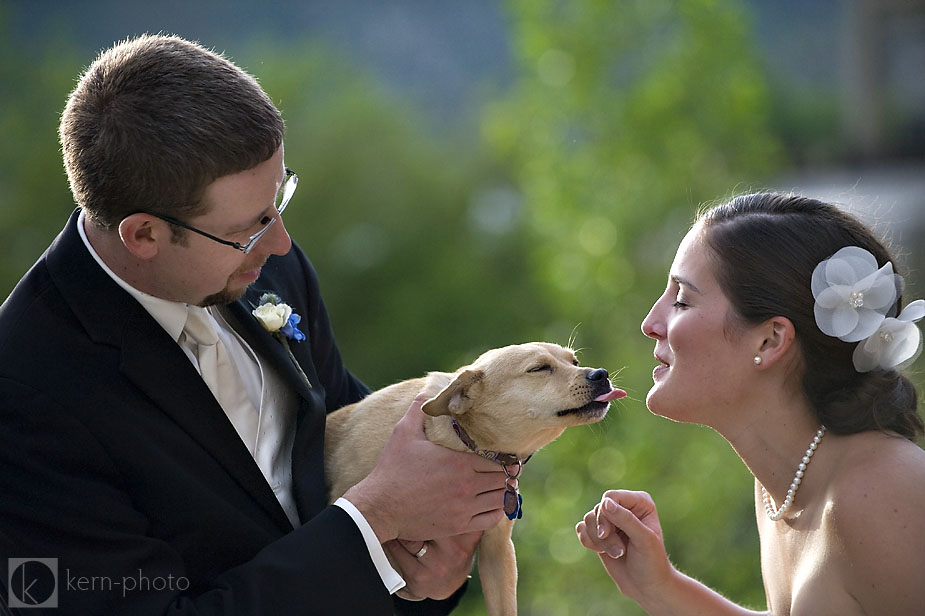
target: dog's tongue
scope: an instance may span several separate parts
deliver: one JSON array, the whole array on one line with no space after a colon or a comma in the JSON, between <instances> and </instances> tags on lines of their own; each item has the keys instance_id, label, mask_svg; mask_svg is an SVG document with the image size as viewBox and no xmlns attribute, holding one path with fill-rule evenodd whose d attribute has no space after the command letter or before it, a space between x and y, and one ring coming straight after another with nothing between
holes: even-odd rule
<instances>
[{"instance_id":1,"label":"dog's tongue","mask_svg":"<svg viewBox=\"0 0 925 616\"><path fill-rule=\"evenodd\" d=\"M594 399L595 402L608 402L614 400L619 399L626 396L626 392L620 389L613 389L609 392L601 395Z\"/></svg>"}]
</instances>

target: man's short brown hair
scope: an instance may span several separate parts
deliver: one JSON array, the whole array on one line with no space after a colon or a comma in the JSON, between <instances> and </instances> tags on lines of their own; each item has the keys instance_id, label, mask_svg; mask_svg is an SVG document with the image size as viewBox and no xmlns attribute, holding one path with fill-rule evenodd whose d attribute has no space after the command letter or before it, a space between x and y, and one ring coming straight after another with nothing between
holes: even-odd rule
<instances>
[{"instance_id":1,"label":"man's short brown hair","mask_svg":"<svg viewBox=\"0 0 925 616\"><path fill-rule=\"evenodd\" d=\"M130 214L143 211L183 218L202 213L201 196L206 186L219 177L247 170L270 158L282 144L284 129L281 114L254 78L219 54L173 35L145 35L124 41L103 52L82 75L63 112L59 132L65 166L75 200L93 222L109 229Z\"/></svg>"}]
</instances>

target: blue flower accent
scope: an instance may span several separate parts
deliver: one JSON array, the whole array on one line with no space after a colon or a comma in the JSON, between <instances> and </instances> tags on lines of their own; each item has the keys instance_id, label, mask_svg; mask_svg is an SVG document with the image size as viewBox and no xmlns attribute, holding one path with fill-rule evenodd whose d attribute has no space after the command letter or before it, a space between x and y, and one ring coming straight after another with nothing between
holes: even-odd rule
<instances>
[{"instance_id":1,"label":"blue flower accent","mask_svg":"<svg viewBox=\"0 0 925 616\"><path fill-rule=\"evenodd\" d=\"M306 339L305 335L297 326L301 319L300 315L294 312L292 312L289 317L288 322L280 328L279 333L288 338L300 342Z\"/></svg>"}]
</instances>

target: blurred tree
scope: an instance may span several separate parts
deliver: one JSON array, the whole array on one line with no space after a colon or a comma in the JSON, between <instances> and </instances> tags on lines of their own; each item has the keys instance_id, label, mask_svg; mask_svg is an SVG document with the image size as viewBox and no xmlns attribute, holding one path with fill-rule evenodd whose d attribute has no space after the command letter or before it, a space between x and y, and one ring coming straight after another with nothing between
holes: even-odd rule
<instances>
[{"instance_id":1,"label":"blurred tree","mask_svg":"<svg viewBox=\"0 0 925 616\"><path fill-rule=\"evenodd\" d=\"M7 24L0 4L0 146L0 241L3 257L0 261L0 298L5 299L17 281L38 257L62 226L74 205L67 185L57 142L57 130L59 115L75 76L80 69L81 63L62 37L51 39L42 56L28 56L14 46L6 33Z\"/></svg>"},{"instance_id":2,"label":"blurred tree","mask_svg":"<svg viewBox=\"0 0 925 616\"><path fill-rule=\"evenodd\" d=\"M577 342L588 363L622 369L614 379L632 395L601 427L570 431L529 464L522 482L526 514L514 530L521 572L520 601L524 614L557 616L640 612L617 592L595 558L578 546L572 527L607 488L619 487L650 490L659 505L671 557L680 567L741 602L763 605L750 475L725 442L713 432L694 426L670 426L648 414L641 401L650 384L652 342L640 335L639 323L661 290L676 247L698 205L749 189L781 164L781 152L768 127L768 95L750 40L747 19L738 2L727 0L575 0L567 2L509 0L520 79L509 95L486 109L483 137L512 170L523 198L532 271L555 315L546 337L560 338L579 323ZM465 613L479 613L478 599L469 596Z\"/></svg>"},{"instance_id":3,"label":"blurred tree","mask_svg":"<svg viewBox=\"0 0 925 616\"><path fill-rule=\"evenodd\" d=\"M369 76L314 46L280 51L266 48L250 55L261 58L260 80L287 117L286 161L300 176L300 190L286 214L286 226L317 266L342 351L352 369L371 386L380 387L400 379L418 376L429 370L455 370L488 348L524 341L551 317L549 311L536 298L539 294L525 257L519 197L479 151L477 140L448 130L438 139L407 104L393 98Z\"/></svg>"}]
</instances>

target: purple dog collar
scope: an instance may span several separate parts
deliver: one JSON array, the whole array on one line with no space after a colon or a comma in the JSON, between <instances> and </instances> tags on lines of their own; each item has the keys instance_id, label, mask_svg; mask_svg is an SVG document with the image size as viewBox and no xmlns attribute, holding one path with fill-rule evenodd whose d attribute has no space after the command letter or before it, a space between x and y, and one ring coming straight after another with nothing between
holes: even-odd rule
<instances>
[{"instance_id":1,"label":"purple dog collar","mask_svg":"<svg viewBox=\"0 0 925 616\"><path fill-rule=\"evenodd\" d=\"M520 519L523 513L522 506L522 497L519 493L519 484L518 479L523 467L533 454L522 461L516 454L480 449L462 427L455 418L450 418L454 430L461 441L470 451L501 466L507 477L504 498L504 511L509 519ZM509 466L517 467L513 474L508 469Z\"/></svg>"}]
</instances>

